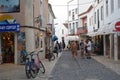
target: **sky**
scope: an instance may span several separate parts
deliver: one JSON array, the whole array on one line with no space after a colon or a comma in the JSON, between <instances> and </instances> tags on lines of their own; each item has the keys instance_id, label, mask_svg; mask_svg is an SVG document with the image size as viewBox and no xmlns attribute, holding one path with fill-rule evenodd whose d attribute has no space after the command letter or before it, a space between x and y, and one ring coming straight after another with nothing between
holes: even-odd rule
<instances>
[{"instance_id":1,"label":"sky","mask_svg":"<svg viewBox=\"0 0 120 80\"><path fill-rule=\"evenodd\" d=\"M61 20L59 21L64 22L67 20L67 6L66 6L68 1L71 1L69 0L49 0L49 2L52 6L52 8L57 20Z\"/></svg>"}]
</instances>

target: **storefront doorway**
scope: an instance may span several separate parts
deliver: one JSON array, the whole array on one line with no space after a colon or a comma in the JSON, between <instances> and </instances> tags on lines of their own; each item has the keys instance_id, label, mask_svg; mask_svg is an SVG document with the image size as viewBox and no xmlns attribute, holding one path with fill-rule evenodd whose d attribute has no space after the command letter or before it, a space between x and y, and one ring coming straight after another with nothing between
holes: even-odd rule
<instances>
[{"instance_id":1,"label":"storefront doorway","mask_svg":"<svg viewBox=\"0 0 120 80\"><path fill-rule=\"evenodd\" d=\"M14 63L14 33L12 32L5 32L1 33L1 47L2 59L3 63Z\"/></svg>"}]
</instances>

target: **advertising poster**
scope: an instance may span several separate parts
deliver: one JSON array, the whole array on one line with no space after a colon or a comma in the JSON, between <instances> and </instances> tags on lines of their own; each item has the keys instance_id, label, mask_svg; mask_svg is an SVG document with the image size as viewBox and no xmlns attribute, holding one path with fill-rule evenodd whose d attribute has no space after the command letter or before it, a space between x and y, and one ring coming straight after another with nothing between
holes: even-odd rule
<instances>
[{"instance_id":1,"label":"advertising poster","mask_svg":"<svg viewBox=\"0 0 120 80\"><path fill-rule=\"evenodd\" d=\"M26 49L26 45L25 42L26 44L25 37L25 32L19 32L18 35L18 54L19 52L18 56L21 58L19 59L21 64L24 64L25 62L25 57L27 53Z\"/></svg>"},{"instance_id":2,"label":"advertising poster","mask_svg":"<svg viewBox=\"0 0 120 80\"><path fill-rule=\"evenodd\" d=\"M5 13L10 12L20 12L20 0L0 0L0 13L4 13L7 12Z\"/></svg>"}]
</instances>

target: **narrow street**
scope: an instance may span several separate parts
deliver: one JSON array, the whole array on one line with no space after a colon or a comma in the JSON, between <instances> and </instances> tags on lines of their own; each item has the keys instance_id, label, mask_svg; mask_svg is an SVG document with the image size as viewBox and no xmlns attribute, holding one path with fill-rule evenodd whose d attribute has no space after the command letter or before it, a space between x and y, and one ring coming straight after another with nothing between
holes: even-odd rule
<instances>
[{"instance_id":1,"label":"narrow street","mask_svg":"<svg viewBox=\"0 0 120 80\"><path fill-rule=\"evenodd\" d=\"M78 57L75 59L73 59L70 51L64 51L63 53L56 64L55 65L51 74L54 77L48 80L120 80L120 75L119 75L110 69L106 67L100 63L93 59L80 59L79 54Z\"/></svg>"}]
</instances>

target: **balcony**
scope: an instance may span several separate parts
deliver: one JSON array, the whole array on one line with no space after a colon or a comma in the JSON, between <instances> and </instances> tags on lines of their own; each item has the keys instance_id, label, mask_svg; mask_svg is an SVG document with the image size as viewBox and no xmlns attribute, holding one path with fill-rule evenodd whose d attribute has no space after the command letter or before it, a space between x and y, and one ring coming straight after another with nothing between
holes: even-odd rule
<instances>
[{"instance_id":1,"label":"balcony","mask_svg":"<svg viewBox=\"0 0 120 80\"><path fill-rule=\"evenodd\" d=\"M79 27L77 30L77 34L86 34L88 31L86 26L82 27Z\"/></svg>"},{"instance_id":2,"label":"balcony","mask_svg":"<svg viewBox=\"0 0 120 80\"><path fill-rule=\"evenodd\" d=\"M70 32L71 35L74 35L75 34L75 30L73 29L71 29Z\"/></svg>"}]
</instances>

